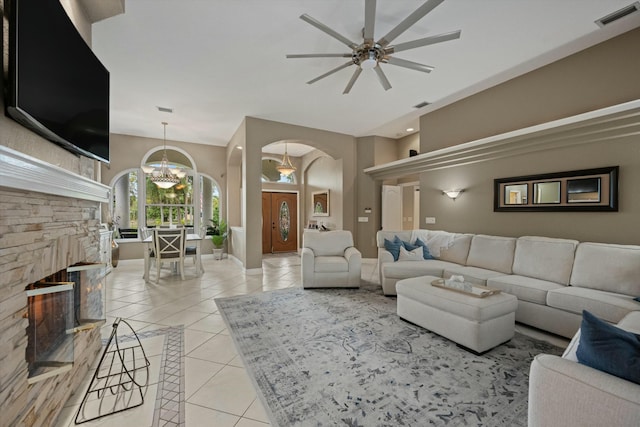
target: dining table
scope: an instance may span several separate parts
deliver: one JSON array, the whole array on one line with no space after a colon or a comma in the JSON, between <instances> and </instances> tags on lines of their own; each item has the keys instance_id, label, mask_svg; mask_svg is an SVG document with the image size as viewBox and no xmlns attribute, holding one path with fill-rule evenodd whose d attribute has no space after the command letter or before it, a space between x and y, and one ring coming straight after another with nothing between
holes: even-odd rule
<instances>
[{"instance_id":1,"label":"dining table","mask_svg":"<svg viewBox=\"0 0 640 427\"><path fill-rule=\"evenodd\" d=\"M201 255L201 245L203 238L199 234L193 233L188 233L186 236L186 243L195 243L196 251L196 266L198 278L202 275L204 271L202 264ZM145 245L144 256L144 273L143 277L145 281L149 281L150 259L150 254L154 244L153 234L142 240Z\"/></svg>"}]
</instances>

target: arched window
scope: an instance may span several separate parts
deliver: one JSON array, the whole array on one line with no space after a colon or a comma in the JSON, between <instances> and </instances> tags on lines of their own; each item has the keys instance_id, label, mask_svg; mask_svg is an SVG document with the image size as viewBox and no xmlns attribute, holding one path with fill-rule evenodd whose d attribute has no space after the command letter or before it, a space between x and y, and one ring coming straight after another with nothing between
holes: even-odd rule
<instances>
[{"instance_id":1,"label":"arched window","mask_svg":"<svg viewBox=\"0 0 640 427\"><path fill-rule=\"evenodd\" d=\"M281 162L277 160L266 158L262 159L262 182L267 182L288 183L292 184L295 183L295 172L287 176L280 173L276 168Z\"/></svg>"},{"instance_id":2,"label":"arched window","mask_svg":"<svg viewBox=\"0 0 640 427\"><path fill-rule=\"evenodd\" d=\"M200 200L202 200L201 220L202 227L208 230L210 230L213 221L217 224L219 224L220 216L222 209L220 190L214 180L206 176L202 175L200 177L200 190L201 188Z\"/></svg>"},{"instance_id":3,"label":"arched window","mask_svg":"<svg viewBox=\"0 0 640 427\"><path fill-rule=\"evenodd\" d=\"M179 183L167 189L159 188L142 169L127 170L116 176L112 182L112 204L110 214L116 237L122 239L138 237L139 227L178 226L182 225L192 229L197 233L211 225L211 220L219 217L221 210L221 190L215 180L208 176L195 172L191 161L186 154L167 148L170 166L182 168L186 173ZM158 150L149 154L144 165L157 166L163 150Z\"/></svg>"}]
</instances>

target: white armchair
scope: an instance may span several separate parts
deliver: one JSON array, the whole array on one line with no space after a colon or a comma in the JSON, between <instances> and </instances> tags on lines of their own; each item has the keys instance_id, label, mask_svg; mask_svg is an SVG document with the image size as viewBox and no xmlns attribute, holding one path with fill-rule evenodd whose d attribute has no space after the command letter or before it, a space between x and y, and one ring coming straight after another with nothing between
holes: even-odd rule
<instances>
[{"instance_id":1,"label":"white armchair","mask_svg":"<svg viewBox=\"0 0 640 427\"><path fill-rule=\"evenodd\" d=\"M360 286L361 274L361 253L354 247L352 233L343 229L338 231L316 232L305 232L303 239L303 245L301 259L302 284L304 288L337 287L344 287L355 288Z\"/></svg>"}]
</instances>

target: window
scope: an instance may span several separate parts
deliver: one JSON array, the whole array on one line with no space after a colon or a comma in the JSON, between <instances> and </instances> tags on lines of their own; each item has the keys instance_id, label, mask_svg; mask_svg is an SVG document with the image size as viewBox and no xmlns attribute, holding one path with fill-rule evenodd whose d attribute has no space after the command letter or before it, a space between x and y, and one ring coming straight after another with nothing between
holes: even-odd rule
<instances>
[{"instance_id":1,"label":"window","mask_svg":"<svg viewBox=\"0 0 640 427\"><path fill-rule=\"evenodd\" d=\"M288 176L283 175L275 168L282 163L276 160L270 159L262 159L262 182L266 182L289 183L291 184L295 183L295 172Z\"/></svg>"},{"instance_id":2,"label":"window","mask_svg":"<svg viewBox=\"0 0 640 427\"><path fill-rule=\"evenodd\" d=\"M139 226L138 217L138 171L131 171L125 173L118 178L114 184L112 193L113 197L113 212L112 217L114 232L115 236L120 238L127 237L137 237L137 230ZM126 235L135 230L136 236Z\"/></svg>"},{"instance_id":3,"label":"window","mask_svg":"<svg viewBox=\"0 0 640 427\"><path fill-rule=\"evenodd\" d=\"M200 197L202 209L201 214L202 221L201 222L202 226L207 230L207 234L211 234L213 223L219 224L221 207L220 190L213 180L204 176L200 176L200 188L201 190Z\"/></svg>"},{"instance_id":4,"label":"window","mask_svg":"<svg viewBox=\"0 0 640 427\"><path fill-rule=\"evenodd\" d=\"M161 226L173 226L180 225L190 227L194 227L194 220L193 175L187 175L179 183L168 189L164 189L160 188L151 181L149 176L145 176L146 186L145 219L145 223L147 227Z\"/></svg>"},{"instance_id":5,"label":"window","mask_svg":"<svg viewBox=\"0 0 640 427\"><path fill-rule=\"evenodd\" d=\"M178 226L185 226L198 233L210 226L212 219L219 219L222 208L221 190L215 180L205 175L196 173L193 161L185 152L168 149L170 158L175 160L170 162L172 167L180 167L187 171L187 175L177 184L168 189L162 189L155 185L141 169L125 170L112 181L112 192L113 198L110 212L116 237L120 239L137 239L139 227ZM162 155L162 150L149 152L146 164L153 165L157 163L157 157Z\"/></svg>"}]
</instances>

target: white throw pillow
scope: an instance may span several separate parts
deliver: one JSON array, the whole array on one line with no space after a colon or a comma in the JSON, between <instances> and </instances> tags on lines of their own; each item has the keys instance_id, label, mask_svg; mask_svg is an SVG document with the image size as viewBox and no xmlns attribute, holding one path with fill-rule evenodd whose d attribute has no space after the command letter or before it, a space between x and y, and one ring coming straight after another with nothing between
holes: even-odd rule
<instances>
[{"instance_id":1,"label":"white throw pillow","mask_svg":"<svg viewBox=\"0 0 640 427\"><path fill-rule=\"evenodd\" d=\"M423 253L423 248L419 247L411 251L407 251L401 244L400 251L398 261L420 261L424 260Z\"/></svg>"}]
</instances>

